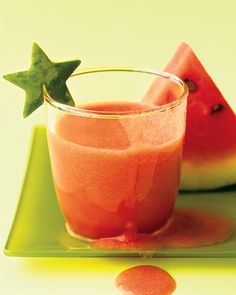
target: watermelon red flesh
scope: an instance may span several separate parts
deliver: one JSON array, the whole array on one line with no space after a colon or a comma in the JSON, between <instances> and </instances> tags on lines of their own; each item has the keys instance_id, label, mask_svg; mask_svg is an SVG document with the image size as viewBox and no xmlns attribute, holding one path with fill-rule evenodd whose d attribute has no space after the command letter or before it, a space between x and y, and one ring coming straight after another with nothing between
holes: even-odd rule
<instances>
[{"instance_id":1,"label":"watermelon red flesh","mask_svg":"<svg viewBox=\"0 0 236 295\"><path fill-rule=\"evenodd\" d=\"M189 87L189 92L187 112L186 131L183 160L190 161L210 161L217 160L222 157L226 157L236 152L236 116L196 56L190 47L186 43L182 43L179 47L171 60L166 67L165 71L172 73L176 75L186 82Z\"/></svg>"},{"instance_id":2,"label":"watermelon red flesh","mask_svg":"<svg viewBox=\"0 0 236 295\"><path fill-rule=\"evenodd\" d=\"M186 190L201 190L217 188L236 183L236 116L192 50L186 43L181 43L174 55L166 67L164 71L175 74L185 81L189 88L186 125L186 133L183 154L182 168L180 188ZM170 97L170 93L175 94L168 83L157 77L150 86L143 99L146 102L161 105L169 102Z\"/></svg>"}]
</instances>

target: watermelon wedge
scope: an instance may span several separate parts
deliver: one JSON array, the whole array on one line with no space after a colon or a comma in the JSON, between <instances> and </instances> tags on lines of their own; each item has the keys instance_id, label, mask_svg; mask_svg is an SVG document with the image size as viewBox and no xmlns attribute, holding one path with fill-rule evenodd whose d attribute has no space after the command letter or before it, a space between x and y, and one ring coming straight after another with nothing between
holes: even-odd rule
<instances>
[{"instance_id":1,"label":"watermelon wedge","mask_svg":"<svg viewBox=\"0 0 236 295\"><path fill-rule=\"evenodd\" d=\"M186 132L183 154L182 169L182 173L180 187L183 190L202 190L215 189L236 183L236 118L235 114L218 89L189 45L185 43L181 43L170 61L166 66L165 71L176 75L187 83L189 91L187 111ZM152 92L152 96L145 95L145 100L159 105L160 92L163 94L163 87L157 88L154 81L148 92ZM154 91L155 86L155 95L153 95Z\"/></svg>"}]
</instances>

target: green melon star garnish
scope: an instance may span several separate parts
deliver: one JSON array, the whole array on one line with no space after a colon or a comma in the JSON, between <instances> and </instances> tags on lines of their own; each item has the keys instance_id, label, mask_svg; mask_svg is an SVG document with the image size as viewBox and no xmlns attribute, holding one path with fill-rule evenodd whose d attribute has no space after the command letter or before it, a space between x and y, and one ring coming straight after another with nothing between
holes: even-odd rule
<instances>
[{"instance_id":1,"label":"green melon star garnish","mask_svg":"<svg viewBox=\"0 0 236 295\"><path fill-rule=\"evenodd\" d=\"M51 61L44 52L39 46L38 44L34 43L32 48L31 63L29 70L12 73L2 76L7 80L13 83L21 88L25 90L26 95L23 116L26 117L29 115L41 105L42 105L44 101L43 92L44 87L45 87L49 95L54 99L59 102L64 103L68 105L74 105L73 99L66 85L66 81L80 64L81 60L74 60L56 63Z\"/></svg>"}]
</instances>

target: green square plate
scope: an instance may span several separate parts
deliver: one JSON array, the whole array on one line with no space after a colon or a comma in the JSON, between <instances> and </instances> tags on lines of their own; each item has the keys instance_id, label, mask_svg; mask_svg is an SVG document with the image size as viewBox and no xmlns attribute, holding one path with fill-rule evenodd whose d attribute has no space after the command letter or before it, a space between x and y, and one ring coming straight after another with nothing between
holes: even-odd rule
<instances>
[{"instance_id":1,"label":"green square plate","mask_svg":"<svg viewBox=\"0 0 236 295\"><path fill-rule=\"evenodd\" d=\"M103 250L94 248L87 242L75 239L68 235L65 229L63 217L57 205L51 172L48 151L45 126L38 126L34 129L30 155L18 206L5 249L5 254L11 256L38 256L51 257L55 256L60 257L96 257L123 256L136 257L141 256L164 257L236 257L236 234L234 233L230 240L224 243L209 246L177 249L162 249L154 252L147 251ZM236 191L234 186L230 189L207 193L181 193L178 199L177 206L192 207L192 208L203 207L209 208L220 212L236 220Z\"/></svg>"}]
</instances>

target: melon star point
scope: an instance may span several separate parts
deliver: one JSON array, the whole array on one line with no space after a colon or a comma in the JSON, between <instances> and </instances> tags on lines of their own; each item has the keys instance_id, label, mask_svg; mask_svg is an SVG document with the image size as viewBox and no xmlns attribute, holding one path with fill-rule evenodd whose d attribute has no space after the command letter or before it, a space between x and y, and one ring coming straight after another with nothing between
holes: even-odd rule
<instances>
[{"instance_id":1,"label":"melon star point","mask_svg":"<svg viewBox=\"0 0 236 295\"><path fill-rule=\"evenodd\" d=\"M31 60L31 64L28 70L24 71L21 71L4 75L3 78L21 88L25 90L25 103L23 112L23 116L26 117L28 116L40 106L43 104L44 100L43 94L46 88L49 95L59 102L64 103L70 105L74 105L74 101L67 87L66 82L67 80L78 66L80 65L81 61L78 59L68 61L60 62L55 62L51 61L45 53L36 42L32 44Z\"/></svg>"}]
</instances>

